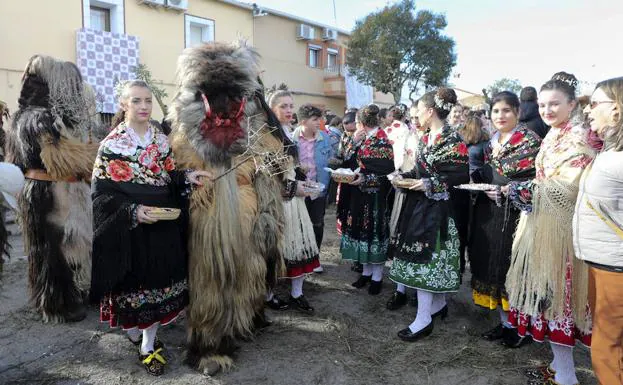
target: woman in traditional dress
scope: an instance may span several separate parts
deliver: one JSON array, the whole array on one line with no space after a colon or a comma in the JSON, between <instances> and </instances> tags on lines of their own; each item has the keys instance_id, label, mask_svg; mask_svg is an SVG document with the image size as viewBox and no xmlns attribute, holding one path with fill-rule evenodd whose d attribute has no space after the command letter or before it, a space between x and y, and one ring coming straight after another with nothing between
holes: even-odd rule
<instances>
[{"instance_id":1,"label":"woman in traditional dress","mask_svg":"<svg viewBox=\"0 0 623 385\"><path fill-rule=\"evenodd\" d=\"M433 329L432 317L448 315L444 293L457 291L460 283L459 270L459 238L453 215L449 192L453 185L469 182L468 169L468 150L457 131L448 126L445 120L457 100L455 92L447 88L442 88L425 94L418 102L418 120L426 132L420 141L417 161L413 170L403 174L392 181L396 185L410 181L396 232L396 242L392 249L394 258L390 272L390 278L398 284L417 289L418 306L416 319L406 328L398 332L398 337L406 341L415 341L430 334Z\"/></svg>"},{"instance_id":2,"label":"woman in traditional dress","mask_svg":"<svg viewBox=\"0 0 623 385\"><path fill-rule=\"evenodd\" d=\"M394 171L393 154L392 146L384 130L379 127L379 108L372 104L358 111L357 118L361 125L365 136L360 143L356 153L356 159L358 167L356 179L349 184L356 187L351 190L350 204L346 222L346 229L342 228L341 251L343 259L361 263L364 268L359 278L351 286L361 288L370 283L368 291L369 295L377 295L381 292L383 273L383 267L386 261L389 238L389 217L388 200L391 186L386 176Z\"/></svg>"},{"instance_id":3,"label":"woman in traditional dress","mask_svg":"<svg viewBox=\"0 0 623 385\"><path fill-rule=\"evenodd\" d=\"M414 168L417 157L422 127L419 123L416 115L412 120L412 127L409 132L404 143L402 163L394 175L398 175L410 171ZM403 189L399 188L395 190L395 194L390 221L390 249L396 241L396 230L406 195ZM402 284L397 284L396 289L386 304L387 310L396 310L404 306L407 302L406 287ZM417 303L417 296L413 302Z\"/></svg>"},{"instance_id":4,"label":"woman in traditional dress","mask_svg":"<svg viewBox=\"0 0 623 385\"><path fill-rule=\"evenodd\" d=\"M298 161L297 145L293 144L286 149L289 154L289 167L283 177L283 199L285 221L283 255L287 270L287 278L291 280L291 290L289 302L283 301L275 296L270 291L266 299L266 305L275 310L284 310L291 306L305 313L313 314L314 310L303 294L303 285L306 275L312 273L314 269L320 266L319 259L319 251L316 243L313 226L305 204L306 194L302 186L305 176L296 165ZM293 108L293 98L290 92L281 90L270 96L269 105L286 132L292 132L289 126L292 118Z\"/></svg>"},{"instance_id":5,"label":"woman in traditional dress","mask_svg":"<svg viewBox=\"0 0 623 385\"><path fill-rule=\"evenodd\" d=\"M190 172L187 177L176 170L174 158L167 137L149 123L152 107L152 93L146 83L136 80L125 83L120 98L122 120L101 143L93 170L92 183L94 230L91 298L100 302L100 320L114 327L121 327L127 331L129 340L139 347L139 359L151 375L158 376L163 374L166 361L162 354L163 345L155 339L158 326L167 324L175 320L188 303L187 281L186 210L183 197L189 182L199 184L198 177L211 175L203 171ZM171 220L158 220L155 213L159 208L182 209L181 217Z\"/></svg>"},{"instance_id":6,"label":"woman in traditional dress","mask_svg":"<svg viewBox=\"0 0 623 385\"><path fill-rule=\"evenodd\" d=\"M472 278L472 297L476 305L492 310L498 309L501 321L496 327L482 334L483 338L490 340L502 339L504 329L508 324L508 299L504 285L510 261L513 238L520 211L511 204L502 202L500 190L489 190L482 192L477 192L473 211L468 249ZM524 181L533 179L535 174L534 161L540 147L541 139L524 125L518 125L519 107L519 98L513 93L506 90L495 95L492 100L491 118L496 131L485 150L485 165L471 174L473 182L503 186L512 181Z\"/></svg>"},{"instance_id":7,"label":"woman in traditional dress","mask_svg":"<svg viewBox=\"0 0 623 385\"><path fill-rule=\"evenodd\" d=\"M590 265L589 272L591 280L591 308L593 312L593 319L591 355L593 369L600 384L623 384L623 372L620 367L623 360L623 305L623 249L621 245L623 238L623 208L620 203L623 191L623 117L623 77L598 82L591 98L589 118L591 129L605 141L603 150L586 170L581 178L574 218L574 241L576 256Z\"/></svg>"},{"instance_id":8,"label":"woman in traditional dress","mask_svg":"<svg viewBox=\"0 0 623 385\"><path fill-rule=\"evenodd\" d=\"M578 81L573 75L562 72L556 74L540 88L539 109L543 119L551 128L544 139L536 160L536 178L526 182L512 182L502 189L522 212L514 240L511 263L507 276L506 284L511 310L509 322L516 329L518 338L510 338L516 334L507 333L505 344L516 348L529 336L540 343L549 337L554 359L550 365L529 373L538 376L549 384L573 385L578 383L573 360L573 347L577 339L589 345L591 324L588 308L588 272L584 263L575 259L573 249L572 220L581 172L594 159L595 151L589 144L589 131L582 124L576 101L575 92Z\"/></svg>"},{"instance_id":9,"label":"woman in traditional dress","mask_svg":"<svg viewBox=\"0 0 623 385\"><path fill-rule=\"evenodd\" d=\"M340 162L338 166L342 168L348 168L355 169L356 160L354 156L355 152L354 133L356 129L356 113L352 112L347 112L344 117L342 122L344 129L336 155L336 159ZM338 234L342 235L342 229L346 221L349 206L348 204L351 191L353 187L345 183L339 183L336 202L337 230Z\"/></svg>"}]
</instances>

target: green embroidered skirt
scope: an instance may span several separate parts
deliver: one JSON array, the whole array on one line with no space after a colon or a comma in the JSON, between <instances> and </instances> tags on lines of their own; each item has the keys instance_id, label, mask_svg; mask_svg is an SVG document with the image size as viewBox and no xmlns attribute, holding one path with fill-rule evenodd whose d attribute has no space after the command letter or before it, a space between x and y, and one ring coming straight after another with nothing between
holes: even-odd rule
<instances>
[{"instance_id":1,"label":"green embroidered skirt","mask_svg":"<svg viewBox=\"0 0 623 385\"><path fill-rule=\"evenodd\" d=\"M432 257L428 263L416 263L403 260L399 258L394 258L389 274L389 278L393 281L409 287L426 291L441 293L458 291L460 284L460 266L459 255L460 243L458 233L453 219L448 217L448 229L446 238L441 236L441 232L438 232L435 249L432 254Z\"/></svg>"}]
</instances>

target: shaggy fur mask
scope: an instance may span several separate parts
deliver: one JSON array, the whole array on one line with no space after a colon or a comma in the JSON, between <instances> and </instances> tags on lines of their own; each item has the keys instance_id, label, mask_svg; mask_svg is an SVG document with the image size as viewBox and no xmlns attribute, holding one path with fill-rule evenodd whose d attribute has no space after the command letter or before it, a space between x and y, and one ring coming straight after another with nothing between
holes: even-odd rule
<instances>
[{"instance_id":1,"label":"shaggy fur mask","mask_svg":"<svg viewBox=\"0 0 623 385\"><path fill-rule=\"evenodd\" d=\"M209 164L227 166L233 157L244 152L248 145L248 118L258 110L253 95L260 86L257 80L259 69L259 56L256 51L242 42L231 44L211 43L184 50L178 61L177 75L179 90L173 102L168 116L175 130L182 132L202 159Z\"/></svg>"}]
</instances>

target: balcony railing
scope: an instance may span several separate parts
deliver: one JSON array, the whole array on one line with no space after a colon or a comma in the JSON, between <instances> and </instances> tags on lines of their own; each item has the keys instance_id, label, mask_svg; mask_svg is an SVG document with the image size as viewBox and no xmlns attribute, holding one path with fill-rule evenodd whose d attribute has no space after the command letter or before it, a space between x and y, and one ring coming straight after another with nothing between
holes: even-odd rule
<instances>
[{"instance_id":1,"label":"balcony railing","mask_svg":"<svg viewBox=\"0 0 623 385\"><path fill-rule=\"evenodd\" d=\"M334 66L328 67L324 69L325 75L325 77L345 77L346 75L346 69L344 65L336 65Z\"/></svg>"}]
</instances>

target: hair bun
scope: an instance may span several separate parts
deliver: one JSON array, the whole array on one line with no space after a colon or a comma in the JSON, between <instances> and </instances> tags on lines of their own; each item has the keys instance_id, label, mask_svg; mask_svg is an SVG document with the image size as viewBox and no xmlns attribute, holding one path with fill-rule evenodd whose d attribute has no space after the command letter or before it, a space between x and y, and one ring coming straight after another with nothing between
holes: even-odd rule
<instances>
[{"instance_id":1,"label":"hair bun","mask_svg":"<svg viewBox=\"0 0 623 385\"><path fill-rule=\"evenodd\" d=\"M435 94L434 101L435 99L435 105L438 109L446 111L450 111L454 106L457 102L457 96L454 90L450 88L443 87L439 88Z\"/></svg>"},{"instance_id":2,"label":"hair bun","mask_svg":"<svg viewBox=\"0 0 623 385\"><path fill-rule=\"evenodd\" d=\"M380 110L380 109L377 105L373 104L371 104L364 107L363 112L366 116L374 116L379 114Z\"/></svg>"},{"instance_id":3,"label":"hair bun","mask_svg":"<svg viewBox=\"0 0 623 385\"><path fill-rule=\"evenodd\" d=\"M551 80L556 81L562 82L566 84L570 87L575 91L576 90L579 83L576 77L572 74L570 74L562 71L557 73L552 76Z\"/></svg>"}]
</instances>

